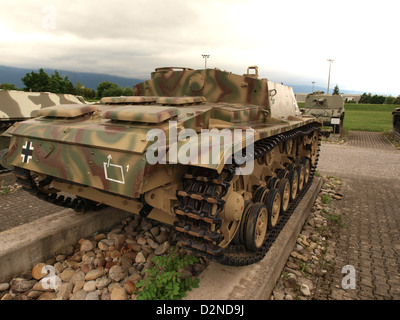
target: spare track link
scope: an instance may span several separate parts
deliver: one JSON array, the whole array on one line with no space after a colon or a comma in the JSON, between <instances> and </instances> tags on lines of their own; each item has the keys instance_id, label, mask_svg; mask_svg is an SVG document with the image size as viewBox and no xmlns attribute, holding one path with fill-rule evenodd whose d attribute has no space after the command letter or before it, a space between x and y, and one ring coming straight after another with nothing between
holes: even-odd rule
<instances>
[{"instance_id":1,"label":"spare track link","mask_svg":"<svg viewBox=\"0 0 400 320\"><path fill-rule=\"evenodd\" d=\"M226 165L220 175L214 170L199 168L192 168L193 173L184 175L182 183L183 190L177 190L177 197L180 205L173 207L178 220L173 224L178 234L177 238L184 248L199 256L205 257L225 265L240 266L252 264L262 259L274 241L312 183L318 160L321 138L321 127L311 125L257 141L254 145L254 158L256 159L265 155L282 142L302 136L309 136L315 131L319 132L318 152L315 163L311 168L308 182L288 208L280 217L277 224L267 235L261 248L255 252L248 251L243 245L229 244L225 249L217 245L224 239L219 231L222 221L218 214L223 211L225 203L223 199L235 174L236 164ZM245 155L250 159L253 155Z\"/></svg>"}]
</instances>

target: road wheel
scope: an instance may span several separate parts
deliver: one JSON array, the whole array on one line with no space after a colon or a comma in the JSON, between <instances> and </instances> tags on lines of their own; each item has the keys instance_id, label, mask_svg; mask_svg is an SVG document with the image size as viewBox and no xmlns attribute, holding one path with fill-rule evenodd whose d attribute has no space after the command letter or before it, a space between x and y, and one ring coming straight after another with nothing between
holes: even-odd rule
<instances>
[{"instance_id":1,"label":"road wheel","mask_svg":"<svg viewBox=\"0 0 400 320\"><path fill-rule=\"evenodd\" d=\"M291 202L296 198L298 189L298 174L297 170L293 170L289 173L288 177L290 184L291 189L290 194L290 202Z\"/></svg>"},{"instance_id":2,"label":"road wheel","mask_svg":"<svg viewBox=\"0 0 400 320\"><path fill-rule=\"evenodd\" d=\"M250 209L246 223L245 238L245 243L248 250L254 251L258 250L262 245L264 241L267 232L268 220L268 211L266 205L263 203L259 202L254 204L254 206Z\"/></svg>"},{"instance_id":3,"label":"road wheel","mask_svg":"<svg viewBox=\"0 0 400 320\"><path fill-rule=\"evenodd\" d=\"M304 184L304 177L305 175L304 170L304 166L301 164L299 164L296 168L296 169L298 173L298 192L301 192L303 188Z\"/></svg>"},{"instance_id":4,"label":"road wheel","mask_svg":"<svg viewBox=\"0 0 400 320\"><path fill-rule=\"evenodd\" d=\"M282 179L281 179L278 185L278 189L281 196L281 213L284 213L287 209L289 205L290 197L290 183L288 179L286 178Z\"/></svg>"},{"instance_id":5,"label":"road wheel","mask_svg":"<svg viewBox=\"0 0 400 320\"><path fill-rule=\"evenodd\" d=\"M268 212L268 228L269 230L273 228L277 223L279 216L281 208L281 195L278 189L274 188L269 191L266 198L265 202Z\"/></svg>"}]
</instances>

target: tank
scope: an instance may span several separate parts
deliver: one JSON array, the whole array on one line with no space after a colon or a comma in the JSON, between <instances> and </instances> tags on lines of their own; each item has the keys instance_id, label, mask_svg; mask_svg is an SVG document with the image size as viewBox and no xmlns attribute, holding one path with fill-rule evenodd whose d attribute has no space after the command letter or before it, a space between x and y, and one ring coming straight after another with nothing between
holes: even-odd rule
<instances>
[{"instance_id":1,"label":"tank","mask_svg":"<svg viewBox=\"0 0 400 320\"><path fill-rule=\"evenodd\" d=\"M105 205L117 208L173 226L176 232L178 245L196 254L226 265L249 265L263 258L269 247L310 185L318 160L321 124L315 117L301 115L292 88L259 78L257 66L250 66L245 74L239 75L217 69L157 68L150 79L134 86L134 96L102 98L99 104L89 105L85 104L41 109L37 118L18 123L7 132L11 137L8 161L14 168L14 173L24 188L42 199L79 210L98 209Z\"/></svg>"},{"instance_id":2,"label":"tank","mask_svg":"<svg viewBox=\"0 0 400 320\"><path fill-rule=\"evenodd\" d=\"M85 100L81 97L68 94L57 94L45 92L39 92L7 91L0 90L0 171L2 171L9 168L7 161L8 146L10 142L10 136L2 136L3 133L16 122L26 120L37 116L37 113L39 109L62 104L78 104L85 103Z\"/></svg>"},{"instance_id":3,"label":"tank","mask_svg":"<svg viewBox=\"0 0 400 320\"><path fill-rule=\"evenodd\" d=\"M330 132L336 133L337 134L342 132L343 128L344 115L345 115L344 101L343 97L339 95L335 95L325 94L320 91L316 91L306 96L304 108L302 108L303 115L312 115L318 118L323 125L331 128L331 130L324 130L324 134L325 132L328 137Z\"/></svg>"},{"instance_id":4,"label":"tank","mask_svg":"<svg viewBox=\"0 0 400 320\"><path fill-rule=\"evenodd\" d=\"M392 113L393 117L393 135L399 142L400 140L400 108L396 108Z\"/></svg>"}]
</instances>

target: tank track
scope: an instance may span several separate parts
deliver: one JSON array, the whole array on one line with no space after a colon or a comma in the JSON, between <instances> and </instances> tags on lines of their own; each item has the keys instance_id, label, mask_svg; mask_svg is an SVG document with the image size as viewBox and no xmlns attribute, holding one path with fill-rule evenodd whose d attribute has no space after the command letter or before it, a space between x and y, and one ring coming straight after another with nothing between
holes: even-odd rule
<instances>
[{"instance_id":1,"label":"tank track","mask_svg":"<svg viewBox=\"0 0 400 320\"><path fill-rule=\"evenodd\" d=\"M225 202L222 198L226 195L235 172L236 164L226 165L220 175L215 170L205 169L200 169L194 174L186 174L183 178L183 189L177 191L177 197L179 201L179 205L173 208L178 220L173 224L178 234L177 238L184 248L196 254L225 265L240 266L252 264L261 260L265 255L304 195L311 185L318 161L321 138L321 130L319 126L308 126L257 141L254 145L254 158L257 159L264 156L282 142L302 136L307 136L318 130L319 136L318 149L315 163L311 167L308 182L286 210L280 217L276 226L269 232L260 248L256 251L248 251L243 244L230 244L225 248L218 246L222 239L222 235L219 231L222 221L219 215L224 209Z\"/></svg>"},{"instance_id":2,"label":"tank track","mask_svg":"<svg viewBox=\"0 0 400 320\"><path fill-rule=\"evenodd\" d=\"M105 207L105 206L98 203L78 196L72 197L59 193L54 192L50 193L46 193L40 190L40 189L50 185L53 178L49 177L37 182L35 180L31 175L29 170L17 167L13 167L13 172L16 177L16 182L21 185L24 190L37 197L43 200L52 204L57 205L61 207L73 209L78 212L85 212L90 210L97 211Z\"/></svg>"}]
</instances>

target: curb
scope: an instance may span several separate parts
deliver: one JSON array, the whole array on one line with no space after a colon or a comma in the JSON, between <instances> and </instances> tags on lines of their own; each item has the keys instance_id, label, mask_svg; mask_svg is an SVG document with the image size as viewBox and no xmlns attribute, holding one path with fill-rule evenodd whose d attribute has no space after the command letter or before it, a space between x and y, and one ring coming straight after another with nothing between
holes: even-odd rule
<instances>
[{"instance_id":1,"label":"curb","mask_svg":"<svg viewBox=\"0 0 400 320\"><path fill-rule=\"evenodd\" d=\"M80 214L71 209L65 209L55 214L41 218L33 222L22 225L5 231L0 233L0 282L16 274L24 272L31 269L35 263L43 262L50 257L71 245L75 245L79 239L91 236L94 232L102 230L107 230L120 223L121 220L133 214L113 208L107 208L97 212L88 212L84 214Z\"/></svg>"},{"instance_id":2,"label":"curb","mask_svg":"<svg viewBox=\"0 0 400 320\"><path fill-rule=\"evenodd\" d=\"M313 182L310 188L293 213L285 225L277 238L267 253L263 260L252 265L241 267L225 266L211 261L208 267L200 274L199 288L193 290L187 293L185 300L265 300L269 299L272 292L290 255L297 238L301 231L307 217L319 193L323 182L322 178L315 177Z\"/></svg>"}]
</instances>

